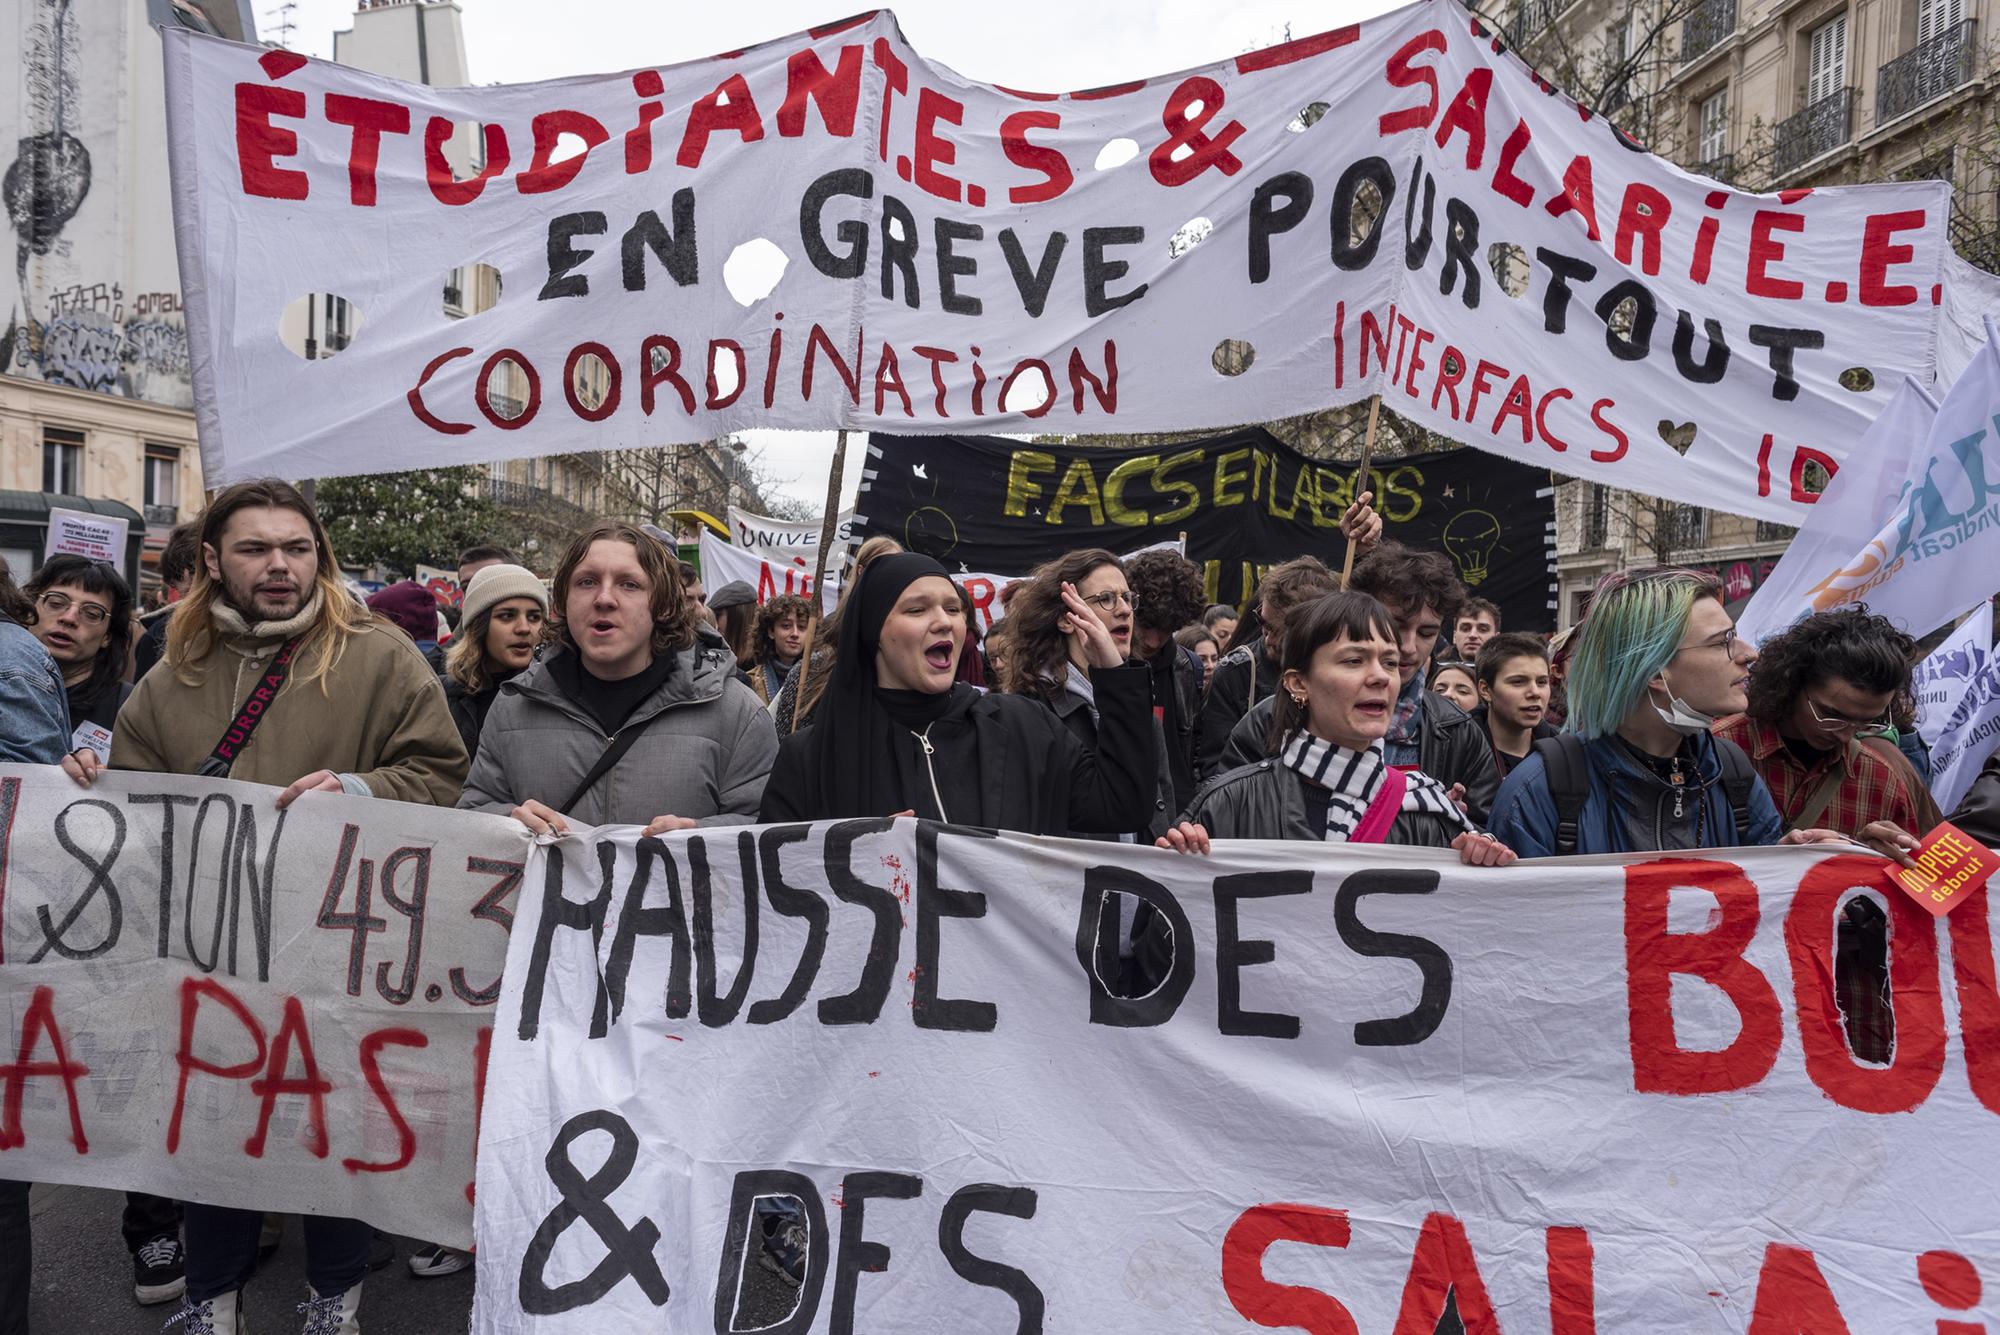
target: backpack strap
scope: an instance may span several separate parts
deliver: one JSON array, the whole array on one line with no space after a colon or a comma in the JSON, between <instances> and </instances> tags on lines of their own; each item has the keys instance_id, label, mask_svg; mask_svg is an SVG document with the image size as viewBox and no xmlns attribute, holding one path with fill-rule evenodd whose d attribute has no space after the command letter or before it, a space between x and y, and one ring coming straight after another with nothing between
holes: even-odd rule
<instances>
[{"instance_id":1,"label":"backpack strap","mask_svg":"<svg viewBox=\"0 0 2000 1335\"><path fill-rule=\"evenodd\" d=\"M1542 758L1547 786L1555 805L1557 820L1554 856L1570 856L1576 852L1579 842L1581 813L1589 794L1589 770L1583 739L1571 733L1561 733L1554 737L1533 741L1533 752Z\"/></svg>"},{"instance_id":2,"label":"backpack strap","mask_svg":"<svg viewBox=\"0 0 2000 1335\"><path fill-rule=\"evenodd\" d=\"M1718 756L1724 792L1731 807L1737 846L1748 846L1751 840L1751 796L1757 777L1748 756L1738 744L1725 738L1713 737Z\"/></svg>"}]
</instances>

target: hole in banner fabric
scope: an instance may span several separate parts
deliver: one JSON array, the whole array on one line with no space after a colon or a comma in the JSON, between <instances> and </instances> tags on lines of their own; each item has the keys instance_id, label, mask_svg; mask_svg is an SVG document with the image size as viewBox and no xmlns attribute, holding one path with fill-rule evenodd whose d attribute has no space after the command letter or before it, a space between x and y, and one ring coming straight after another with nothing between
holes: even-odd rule
<instances>
[{"instance_id":1,"label":"hole in banner fabric","mask_svg":"<svg viewBox=\"0 0 2000 1335\"><path fill-rule=\"evenodd\" d=\"M1286 125L1286 131L1293 133L1300 133L1316 124L1329 110L1329 104L1323 101L1314 101L1303 108L1294 119Z\"/></svg>"},{"instance_id":2,"label":"hole in banner fabric","mask_svg":"<svg viewBox=\"0 0 2000 1335\"><path fill-rule=\"evenodd\" d=\"M773 292L788 266L788 255L769 239L757 238L737 246L724 264L723 279L731 295L741 306L751 306Z\"/></svg>"},{"instance_id":3,"label":"hole in banner fabric","mask_svg":"<svg viewBox=\"0 0 2000 1335\"><path fill-rule=\"evenodd\" d=\"M1509 297L1518 299L1527 293L1529 285L1529 265L1524 249L1515 243L1497 242L1488 247L1488 263L1497 284Z\"/></svg>"},{"instance_id":4,"label":"hole in banner fabric","mask_svg":"<svg viewBox=\"0 0 2000 1335\"><path fill-rule=\"evenodd\" d=\"M365 319L361 309L346 299L330 293L310 293L290 301L282 310L277 331L281 343L296 356L308 361L330 359L351 344Z\"/></svg>"},{"instance_id":5,"label":"hole in banner fabric","mask_svg":"<svg viewBox=\"0 0 2000 1335\"><path fill-rule=\"evenodd\" d=\"M498 304L503 285L501 272L492 265L482 262L455 268L445 275L442 294L442 311L447 318L458 319L480 314Z\"/></svg>"},{"instance_id":6,"label":"hole in banner fabric","mask_svg":"<svg viewBox=\"0 0 2000 1335\"><path fill-rule=\"evenodd\" d=\"M1205 217L1196 217L1183 224L1170 238L1168 245L1170 259L1177 259L1207 239L1214 230L1212 222Z\"/></svg>"},{"instance_id":7,"label":"hole in banner fabric","mask_svg":"<svg viewBox=\"0 0 2000 1335\"><path fill-rule=\"evenodd\" d=\"M1120 137L1107 142L1099 152L1094 163L1094 169L1101 172L1114 169L1130 161L1138 155L1139 147L1134 139Z\"/></svg>"},{"instance_id":8,"label":"hole in banner fabric","mask_svg":"<svg viewBox=\"0 0 2000 1335\"><path fill-rule=\"evenodd\" d=\"M1843 371L1838 378L1840 385L1851 392L1864 393L1872 391L1875 387L1876 381L1871 370L1864 367L1852 367Z\"/></svg>"},{"instance_id":9,"label":"hole in banner fabric","mask_svg":"<svg viewBox=\"0 0 2000 1335\"><path fill-rule=\"evenodd\" d=\"M1255 359L1255 348L1247 341L1232 338L1223 340L1217 344L1210 359L1217 373L1227 377L1234 377L1242 374L1250 368Z\"/></svg>"}]
</instances>

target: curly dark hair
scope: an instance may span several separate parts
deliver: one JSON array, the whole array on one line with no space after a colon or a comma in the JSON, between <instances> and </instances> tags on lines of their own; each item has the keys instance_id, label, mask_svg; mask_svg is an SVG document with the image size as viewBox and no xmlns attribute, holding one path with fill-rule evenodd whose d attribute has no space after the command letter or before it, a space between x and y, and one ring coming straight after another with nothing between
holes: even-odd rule
<instances>
[{"instance_id":1,"label":"curly dark hair","mask_svg":"<svg viewBox=\"0 0 2000 1335\"><path fill-rule=\"evenodd\" d=\"M1204 610L1205 596L1201 574L1197 565L1175 552L1161 549L1139 553L1125 560L1124 569L1135 600L1134 621L1140 628L1171 634L1197 620Z\"/></svg>"},{"instance_id":2,"label":"curly dark hair","mask_svg":"<svg viewBox=\"0 0 2000 1335\"><path fill-rule=\"evenodd\" d=\"M1747 688L1749 716L1774 725L1788 716L1804 687L1841 679L1869 693L1896 694L1908 688L1917 642L1884 617L1870 614L1864 606L1807 616L1762 644Z\"/></svg>"},{"instance_id":3,"label":"curly dark hair","mask_svg":"<svg viewBox=\"0 0 2000 1335\"><path fill-rule=\"evenodd\" d=\"M1354 591L1367 593L1388 606L1409 611L1427 605L1435 610L1447 634L1454 625L1460 608L1469 596L1448 557L1439 551L1415 549L1394 541L1385 541L1356 563L1349 586Z\"/></svg>"},{"instance_id":4,"label":"curly dark hair","mask_svg":"<svg viewBox=\"0 0 2000 1335\"><path fill-rule=\"evenodd\" d=\"M782 594L770 598L758 609L752 640L752 649L755 661L776 657L774 631L778 622L791 615L809 623L812 618L812 603L802 595Z\"/></svg>"}]
</instances>

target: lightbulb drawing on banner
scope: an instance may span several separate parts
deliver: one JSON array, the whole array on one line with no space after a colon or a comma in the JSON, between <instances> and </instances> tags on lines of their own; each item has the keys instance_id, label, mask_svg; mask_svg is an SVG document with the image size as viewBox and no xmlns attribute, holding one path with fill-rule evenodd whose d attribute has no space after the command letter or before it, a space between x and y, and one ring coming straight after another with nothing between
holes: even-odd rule
<instances>
[{"instance_id":1,"label":"lightbulb drawing on banner","mask_svg":"<svg viewBox=\"0 0 2000 1335\"><path fill-rule=\"evenodd\" d=\"M1457 566L1466 585L1476 587L1485 581L1489 574L1492 556L1501 536L1501 528L1496 518L1489 512L1482 510L1465 510L1453 517L1447 524L1442 534L1443 543Z\"/></svg>"}]
</instances>

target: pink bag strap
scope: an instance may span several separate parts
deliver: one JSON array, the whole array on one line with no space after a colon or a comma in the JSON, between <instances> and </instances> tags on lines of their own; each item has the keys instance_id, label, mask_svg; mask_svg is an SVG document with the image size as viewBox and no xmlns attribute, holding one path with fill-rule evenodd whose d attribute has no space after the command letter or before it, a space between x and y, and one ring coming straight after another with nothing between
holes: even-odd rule
<instances>
[{"instance_id":1,"label":"pink bag strap","mask_svg":"<svg viewBox=\"0 0 2000 1335\"><path fill-rule=\"evenodd\" d=\"M1402 769L1392 766L1385 769L1382 786L1348 839L1349 843L1381 843L1385 841L1400 810L1407 790L1407 777Z\"/></svg>"}]
</instances>

